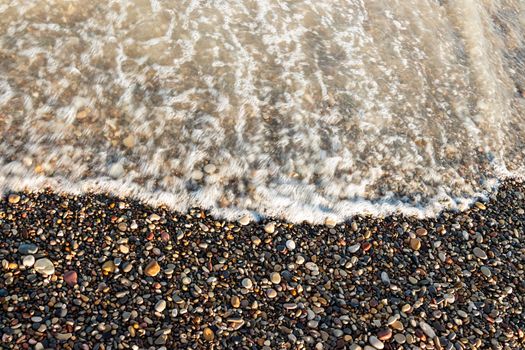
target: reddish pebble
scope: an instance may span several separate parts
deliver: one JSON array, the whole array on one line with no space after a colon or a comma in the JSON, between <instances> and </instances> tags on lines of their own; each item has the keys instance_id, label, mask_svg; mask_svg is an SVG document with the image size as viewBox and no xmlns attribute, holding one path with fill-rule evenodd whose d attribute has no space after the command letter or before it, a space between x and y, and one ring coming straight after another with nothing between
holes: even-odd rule
<instances>
[{"instance_id":1,"label":"reddish pebble","mask_svg":"<svg viewBox=\"0 0 525 350\"><path fill-rule=\"evenodd\" d=\"M170 240L170 236L167 232L163 231L161 233L161 237L163 241L168 241Z\"/></svg>"},{"instance_id":2,"label":"reddish pebble","mask_svg":"<svg viewBox=\"0 0 525 350\"><path fill-rule=\"evenodd\" d=\"M363 243L361 247L362 247L363 251L368 252L366 251L370 250L372 245L370 244L372 243L366 242L364 243Z\"/></svg>"},{"instance_id":3,"label":"reddish pebble","mask_svg":"<svg viewBox=\"0 0 525 350\"><path fill-rule=\"evenodd\" d=\"M63 278L66 283L70 286L72 286L76 285L78 280L78 276L76 272L74 271L67 271L66 273L65 271Z\"/></svg>"},{"instance_id":4,"label":"reddish pebble","mask_svg":"<svg viewBox=\"0 0 525 350\"><path fill-rule=\"evenodd\" d=\"M148 240L153 240L154 236L154 233L152 232L150 232L146 238Z\"/></svg>"},{"instance_id":5,"label":"reddish pebble","mask_svg":"<svg viewBox=\"0 0 525 350\"><path fill-rule=\"evenodd\" d=\"M155 282L157 283L154 283L153 287L155 288L153 289L160 289L162 287L160 283L159 282Z\"/></svg>"},{"instance_id":6,"label":"reddish pebble","mask_svg":"<svg viewBox=\"0 0 525 350\"><path fill-rule=\"evenodd\" d=\"M386 340L390 339L392 336L392 330L390 329L381 329L377 334L378 339L383 341Z\"/></svg>"}]
</instances>

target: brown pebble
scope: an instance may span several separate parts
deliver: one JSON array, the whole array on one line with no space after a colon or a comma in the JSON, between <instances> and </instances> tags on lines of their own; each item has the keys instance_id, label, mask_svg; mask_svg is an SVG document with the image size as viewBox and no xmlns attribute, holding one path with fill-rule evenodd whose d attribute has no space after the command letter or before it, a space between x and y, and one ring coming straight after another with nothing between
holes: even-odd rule
<instances>
[{"instance_id":1,"label":"brown pebble","mask_svg":"<svg viewBox=\"0 0 525 350\"><path fill-rule=\"evenodd\" d=\"M388 329L383 329L378 332L377 335L378 339L384 341L382 340L387 340L391 338L392 336L392 330L387 328Z\"/></svg>"},{"instance_id":2,"label":"brown pebble","mask_svg":"<svg viewBox=\"0 0 525 350\"><path fill-rule=\"evenodd\" d=\"M157 275L160 271L160 265L154 260L153 260L149 262L144 269L144 273L148 276L153 277Z\"/></svg>"},{"instance_id":3,"label":"brown pebble","mask_svg":"<svg viewBox=\"0 0 525 350\"><path fill-rule=\"evenodd\" d=\"M240 306L240 301L239 297L235 296L232 296L230 302L231 300L231 303L232 307L237 308Z\"/></svg>"},{"instance_id":4,"label":"brown pebble","mask_svg":"<svg viewBox=\"0 0 525 350\"><path fill-rule=\"evenodd\" d=\"M77 272L71 270L64 273L63 278L64 280L69 286L73 286L77 284L78 282L78 276Z\"/></svg>"},{"instance_id":5,"label":"brown pebble","mask_svg":"<svg viewBox=\"0 0 525 350\"><path fill-rule=\"evenodd\" d=\"M416 235L420 237L422 236L426 236L428 232L427 231L425 228L418 228L416 231Z\"/></svg>"},{"instance_id":6,"label":"brown pebble","mask_svg":"<svg viewBox=\"0 0 525 350\"><path fill-rule=\"evenodd\" d=\"M115 264L111 261L106 261L102 266L102 271L106 273L113 273L116 269L116 268Z\"/></svg>"},{"instance_id":7,"label":"brown pebble","mask_svg":"<svg viewBox=\"0 0 525 350\"><path fill-rule=\"evenodd\" d=\"M210 342L214 340L214 332L208 327L204 329L203 334L205 340Z\"/></svg>"},{"instance_id":8,"label":"brown pebble","mask_svg":"<svg viewBox=\"0 0 525 350\"><path fill-rule=\"evenodd\" d=\"M19 202L20 200L20 196L17 194L10 194L8 197L8 202L12 204L15 204Z\"/></svg>"},{"instance_id":9,"label":"brown pebble","mask_svg":"<svg viewBox=\"0 0 525 350\"><path fill-rule=\"evenodd\" d=\"M412 250L417 251L421 248L421 243L420 239L416 238L412 238L411 240L410 238L410 243L409 243Z\"/></svg>"}]
</instances>

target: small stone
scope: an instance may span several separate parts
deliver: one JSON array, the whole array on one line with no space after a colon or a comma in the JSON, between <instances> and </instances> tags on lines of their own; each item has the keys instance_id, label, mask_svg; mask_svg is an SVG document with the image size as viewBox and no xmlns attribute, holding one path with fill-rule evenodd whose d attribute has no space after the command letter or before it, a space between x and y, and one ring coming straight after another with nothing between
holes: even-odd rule
<instances>
[{"instance_id":1,"label":"small stone","mask_svg":"<svg viewBox=\"0 0 525 350\"><path fill-rule=\"evenodd\" d=\"M412 250L417 251L421 248L421 243L420 239L416 238L411 238L409 243Z\"/></svg>"},{"instance_id":2,"label":"small stone","mask_svg":"<svg viewBox=\"0 0 525 350\"><path fill-rule=\"evenodd\" d=\"M396 330L400 331L404 330L404 326L402 322L398 320L394 321L391 325L392 328Z\"/></svg>"},{"instance_id":3,"label":"small stone","mask_svg":"<svg viewBox=\"0 0 525 350\"><path fill-rule=\"evenodd\" d=\"M135 137L132 135L128 135L127 137L123 139L123 144L128 148L133 148L135 145Z\"/></svg>"},{"instance_id":4,"label":"small stone","mask_svg":"<svg viewBox=\"0 0 525 350\"><path fill-rule=\"evenodd\" d=\"M203 169L204 171L205 172L209 174L213 174L216 170L216 166L213 164L209 164L205 165Z\"/></svg>"},{"instance_id":5,"label":"small stone","mask_svg":"<svg viewBox=\"0 0 525 350\"><path fill-rule=\"evenodd\" d=\"M120 231L125 232L127 230L127 226L126 223L122 222L117 225L119 226L117 226Z\"/></svg>"},{"instance_id":6,"label":"small stone","mask_svg":"<svg viewBox=\"0 0 525 350\"><path fill-rule=\"evenodd\" d=\"M266 294L268 298L275 298L277 296L277 292L273 289L271 288L266 290Z\"/></svg>"},{"instance_id":7,"label":"small stone","mask_svg":"<svg viewBox=\"0 0 525 350\"><path fill-rule=\"evenodd\" d=\"M65 272L63 276L64 281L71 287L77 284L78 282L78 276L77 272L71 270L66 272Z\"/></svg>"},{"instance_id":8,"label":"small stone","mask_svg":"<svg viewBox=\"0 0 525 350\"><path fill-rule=\"evenodd\" d=\"M329 218L326 218L324 223L326 223L324 224L330 228L332 228L336 226L336 221L332 218L328 217Z\"/></svg>"},{"instance_id":9,"label":"small stone","mask_svg":"<svg viewBox=\"0 0 525 350\"><path fill-rule=\"evenodd\" d=\"M296 247L296 245L294 241L292 240L287 240L286 242L286 246L289 251L291 251L295 249Z\"/></svg>"},{"instance_id":10,"label":"small stone","mask_svg":"<svg viewBox=\"0 0 525 350\"><path fill-rule=\"evenodd\" d=\"M161 238L164 242L168 242L170 239L170 234L165 231L161 231Z\"/></svg>"},{"instance_id":11,"label":"small stone","mask_svg":"<svg viewBox=\"0 0 525 350\"><path fill-rule=\"evenodd\" d=\"M418 228L416 231L416 235L420 237L422 236L426 236L427 234L427 230L424 228Z\"/></svg>"},{"instance_id":12,"label":"small stone","mask_svg":"<svg viewBox=\"0 0 525 350\"><path fill-rule=\"evenodd\" d=\"M166 334L162 334L156 338L154 344L157 345L162 345L166 344L166 343L168 339L168 335Z\"/></svg>"},{"instance_id":13,"label":"small stone","mask_svg":"<svg viewBox=\"0 0 525 350\"><path fill-rule=\"evenodd\" d=\"M160 271L160 265L154 260L153 260L149 262L144 269L145 276L146 275L150 277L155 277Z\"/></svg>"},{"instance_id":14,"label":"small stone","mask_svg":"<svg viewBox=\"0 0 525 350\"><path fill-rule=\"evenodd\" d=\"M351 253L356 253L361 247L362 246L358 243L359 244L355 244L349 247L348 246L348 251Z\"/></svg>"},{"instance_id":15,"label":"small stone","mask_svg":"<svg viewBox=\"0 0 525 350\"><path fill-rule=\"evenodd\" d=\"M399 344L404 344L406 342L406 338L403 334L399 333L395 335L394 336L395 341Z\"/></svg>"},{"instance_id":16,"label":"small stone","mask_svg":"<svg viewBox=\"0 0 525 350\"><path fill-rule=\"evenodd\" d=\"M214 340L214 332L208 327L203 330L203 335L205 340L210 342Z\"/></svg>"},{"instance_id":17,"label":"small stone","mask_svg":"<svg viewBox=\"0 0 525 350\"><path fill-rule=\"evenodd\" d=\"M492 273L490 269L486 266L482 266L480 269L483 274L487 277L490 278L492 275Z\"/></svg>"},{"instance_id":18,"label":"small stone","mask_svg":"<svg viewBox=\"0 0 525 350\"><path fill-rule=\"evenodd\" d=\"M191 284L191 278L190 278L186 276L182 278L182 282L184 285L188 285Z\"/></svg>"},{"instance_id":19,"label":"small stone","mask_svg":"<svg viewBox=\"0 0 525 350\"><path fill-rule=\"evenodd\" d=\"M241 303L240 300L240 298L236 296L232 296L230 301L232 306L232 307L237 308L239 308Z\"/></svg>"},{"instance_id":20,"label":"small stone","mask_svg":"<svg viewBox=\"0 0 525 350\"><path fill-rule=\"evenodd\" d=\"M30 267L34 265L35 261L35 257L32 255L27 255L26 257L25 255L22 261L23 266L28 267Z\"/></svg>"},{"instance_id":21,"label":"small stone","mask_svg":"<svg viewBox=\"0 0 525 350\"><path fill-rule=\"evenodd\" d=\"M275 223L273 222L269 222L264 226L264 230L266 233L273 234L275 230Z\"/></svg>"},{"instance_id":22,"label":"small stone","mask_svg":"<svg viewBox=\"0 0 525 350\"><path fill-rule=\"evenodd\" d=\"M481 210L485 210L486 208L486 207L483 203L479 202L475 202L474 204L477 208Z\"/></svg>"},{"instance_id":23,"label":"small stone","mask_svg":"<svg viewBox=\"0 0 525 350\"><path fill-rule=\"evenodd\" d=\"M474 255L480 259L487 259L487 254L483 250L478 247L475 247L473 250Z\"/></svg>"},{"instance_id":24,"label":"small stone","mask_svg":"<svg viewBox=\"0 0 525 350\"><path fill-rule=\"evenodd\" d=\"M160 220L161 218L158 214L154 213L152 214L147 218L152 222L155 222Z\"/></svg>"},{"instance_id":25,"label":"small stone","mask_svg":"<svg viewBox=\"0 0 525 350\"><path fill-rule=\"evenodd\" d=\"M307 262L305 265L305 267L309 270L313 271L318 270L318 266L315 263L311 262Z\"/></svg>"},{"instance_id":26,"label":"small stone","mask_svg":"<svg viewBox=\"0 0 525 350\"><path fill-rule=\"evenodd\" d=\"M244 278L241 283L243 287L247 289L251 289L253 287L253 283L252 283L251 279L247 278Z\"/></svg>"},{"instance_id":27,"label":"small stone","mask_svg":"<svg viewBox=\"0 0 525 350\"><path fill-rule=\"evenodd\" d=\"M159 313L161 313L165 310L167 305L165 300L159 300L155 305L155 311Z\"/></svg>"},{"instance_id":28,"label":"small stone","mask_svg":"<svg viewBox=\"0 0 525 350\"><path fill-rule=\"evenodd\" d=\"M430 325L423 321L420 321L419 325L420 327L423 331L429 338L433 339L436 335L434 331Z\"/></svg>"},{"instance_id":29,"label":"small stone","mask_svg":"<svg viewBox=\"0 0 525 350\"><path fill-rule=\"evenodd\" d=\"M36 254L38 250L38 246L34 245L36 244L28 243L21 243L18 248L18 252L23 255Z\"/></svg>"},{"instance_id":30,"label":"small stone","mask_svg":"<svg viewBox=\"0 0 525 350\"><path fill-rule=\"evenodd\" d=\"M281 281L281 276L278 272L274 272L270 274L270 279L273 284L279 284Z\"/></svg>"},{"instance_id":31,"label":"small stone","mask_svg":"<svg viewBox=\"0 0 525 350\"><path fill-rule=\"evenodd\" d=\"M114 179L120 178L124 173L124 168L122 164L118 163L113 163L115 164L112 164L109 170L109 176L113 178Z\"/></svg>"},{"instance_id":32,"label":"small stone","mask_svg":"<svg viewBox=\"0 0 525 350\"><path fill-rule=\"evenodd\" d=\"M380 275L382 282L386 285L390 285L390 283L391 283L388 275L387 272L383 271L382 273L381 271L381 277Z\"/></svg>"},{"instance_id":33,"label":"small stone","mask_svg":"<svg viewBox=\"0 0 525 350\"><path fill-rule=\"evenodd\" d=\"M116 268L116 267L113 261L106 261L102 266L102 271L105 273L111 273L115 272Z\"/></svg>"},{"instance_id":34,"label":"small stone","mask_svg":"<svg viewBox=\"0 0 525 350\"><path fill-rule=\"evenodd\" d=\"M61 341L65 341L71 338L72 337L72 333L59 333L55 335L56 339Z\"/></svg>"},{"instance_id":35,"label":"small stone","mask_svg":"<svg viewBox=\"0 0 525 350\"><path fill-rule=\"evenodd\" d=\"M35 271L41 274L46 276L54 274L55 270L53 263L50 260L46 258L43 258L39 259L35 262L34 267Z\"/></svg>"},{"instance_id":36,"label":"small stone","mask_svg":"<svg viewBox=\"0 0 525 350\"><path fill-rule=\"evenodd\" d=\"M8 202L12 204L15 204L19 202L20 200L20 196L17 194L10 194L8 197Z\"/></svg>"},{"instance_id":37,"label":"small stone","mask_svg":"<svg viewBox=\"0 0 525 350\"><path fill-rule=\"evenodd\" d=\"M239 221L239 224L243 226L245 226L249 224L251 220L251 217L248 215L243 216Z\"/></svg>"},{"instance_id":38,"label":"small stone","mask_svg":"<svg viewBox=\"0 0 525 350\"><path fill-rule=\"evenodd\" d=\"M377 336L379 340L384 341L390 339L392 336L392 330L388 328L380 330L377 334Z\"/></svg>"},{"instance_id":39,"label":"small stone","mask_svg":"<svg viewBox=\"0 0 525 350\"><path fill-rule=\"evenodd\" d=\"M376 349L382 349L385 347L384 343L375 336L371 336L369 339L369 343Z\"/></svg>"}]
</instances>

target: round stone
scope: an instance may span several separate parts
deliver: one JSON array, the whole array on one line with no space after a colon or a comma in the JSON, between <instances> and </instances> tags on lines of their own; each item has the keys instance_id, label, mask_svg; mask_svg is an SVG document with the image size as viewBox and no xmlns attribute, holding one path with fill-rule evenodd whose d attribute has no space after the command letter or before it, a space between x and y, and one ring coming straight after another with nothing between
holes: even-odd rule
<instances>
[{"instance_id":1,"label":"round stone","mask_svg":"<svg viewBox=\"0 0 525 350\"><path fill-rule=\"evenodd\" d=\"M244 278L241 283L243 287L247 289L251 289L253 287L253 283L252 283L251 279L247 278Z\"/></svg>"},{"instance_id":2,"label":"round stone","mask_svg":"<svg viewBox=\"0 0 525 350\"><path fill-rule=\"evenodd\" d=\"M20 196L17 194L10 194L8 197L8 202L12 204L15 204L19 202L20 200Z\"/></svg>"},{"instance_id":3,"label":"round stone","mask_svg":"<svg viewBox=\"0 0 525 350\"><path fill-rule=\"evenodd\" d=\"M165 300L159 300L155 305L155 311L159 313L161 313L165 310L167 305Z\"/></svg>"},{"instance_id":4,"label":"round stone","mask_svg":"<svg viewBox=\"0 0 525 350\"><path fill-rule=\"evenodd\" d=\"M26 257L25 255L22 261L23 266L28 267L30 267L34 265L35 261L35 257L32 255L27 255Z\"/></svg>"},{"instance_id":5,"label":"round stone","mask_svg":"<svg viewBox=\"0 0 525 350\"><path fill-rule=\"evenodd\" d=\"M478 258L481 259L487 259L487 254L483 250L478 247L475 247L473 250L474 255Z\"/></svg>"},{"instance_id":6,"label":"round stone","mask_svg":"<svg viewBox=\"0 0 525 350\"><path fill-rule=\"evenodd\" d=\"M18 252L21 254L25 255L32 254L36 254L38 250L38 246L34 245L36 244L28 243L21 243L18 248Z\"/></svg>"},{"instance_id":7,"label":"round stone","mask_svg":"<svg viewBox=\"0 0 525 350\"><path fill-rule=\"evenodd\" d=\"M123 175L125 170L124 169L123 165L119 163L115 163L110 167L109 172L109 176L115 179L116 179L122 176Z\"/></svg>"},{"instance_id":8,"label":"round stone","mask_svg":"<svg viewBox=\"0 0 525 350\"><path fill-rule=\"evenodd\" d=\"M203 171L209 174L213 174L216 170L216 166L213 164L207 164L208 165L205 165L203 170L205 170Z\"/></svg>"},{"instance_id":9,"label":"round stone","mask_svg":"<svg viewBox=\"0 0 525 350\"><path fill-rule=\"evenodd\" d=\"M71 270L66 272L65 272L63 276L64 281L70 286L73 286L77 284L78 282L78 276L77 272Z\"/></svg>"},{"instance_id":10,"label":"round stone","mask_svg":"<svg viewBox=\"0 0 525 350\"><path fill-rule=\"evenodd\" d=\"M46 258L42 258L40 259L39 259L35 262L34 267L35 271L41 274L46 276L49 275L53 275L55 271L54 265L52 261Z\"/></svg>"},{"instance_id":11,"label":"round stone","mask_svg":"<svg viewBox=\"0 0 525 350\"><path fill-rule=\"evenodd\" d=\"M111 273L115 272L116 268L116 267L113 261L106 261L102 266L102 271L105 273Z\"/></svg>"},{"instance_id":12,"label":"round stone","mask_svg":"<svg viewBox=\"0 0 525 350\"><path fill-rule=\"evenodd\" d=\"M399 344L404 344L406 342L406 338L403 334L399 333L395 335L394 336L395 341Z\"/></svg>"},{"instance_id":13,"label":"round stone","mask_svg":"<svg viewBox=\"0 0 525 350\"><path fill-rule=\"evenodd\" d=\"M151 277L155 277L160 271L160 265L154 260L153 260L149 262L144 269L145 276L146 275Z\"/></svg>"},{"instance_id":14,"label":"round stone","mask_svg":"<svg viewBox=\"0 0 525 350\"><path fill-rule=\"evenodd\" d=\"M243 216L239 221L239 224L243 226L245 226L249 224L251 220L251 217L248 215Z\"/></svg>"},{"instance_id":15,"label":"round stone","mask_svg":"<svg viewBox=\"0 0 525 350\"><path fill-rule=\"evenodd\" d=\"M353 254L354 253L356 253L361 247L362 246L358 243L359 244L355 244L349 247L348 246L348 251Z\"/></svg>"},{"instance_id":16,"label":"round stone","mask_svg":"<svg viewBox=\"0 0 525 350\"><path fill-rule=\"evenodd\" d=\"M371 336L369 339L369 343L376 349L382 349L385 347L384 343L375 336Z\"/></svg>"},{"instance_id":17,"label":"round stone","mask_svg":"<svg viewBox=\"0 0 525 350\"><path fill-rule=\"evenodd\" d=\"M421 242L419 238L411 238L409 244L412 250L417 251L421 248Z\"/></svg>"},{"instance_id":18,"label":"round stone","mask_svg":"<svg viewBox=\"0 0 525 350\"><path fill-rule=\"evenodd\" d=\"M434 331L430 325L423 321L420 321L419 325L420 327L423 331L429 338L433 339L436 335Z\"/></svg>"},{"instance_id":19,"label":"round stone","mask_svg":"<svg viewBox=\"0 0 525 350\"><path fill-rule=\"evenodd\" d=\"M330 228L332 228L336 226L336 221L332 218L329 217L325 219L325 225Z\"/></svg>"},{"instance_id":20,"label":"round stone","mask_svg":"<svg viewBox=\"0 0 525 350\"><path fill-rule=\"evenodd\" d=\"M273 284L279 284L281 281L281 276L278 272L274 272L270 274L270 279Z\"/></svg>"},{"instance_id":21,"label":"round stone","mask_svg":"<svg viewBox=\"0 0 525 350\"><path fill-rule=\"evenodd\" d=\"M427 234L427 230L424 228L418 228L416 231L416 235L421 237L422 236L426 236Z\"/></svg>"},{"instance_id":22,"label":"round stone","mask_svg":"<svg viewBox=\"0 0 525 350\"><path fill-rule=\"evenodd\" d=\"M392 330L388 328L380 330L377 334L377 336L379 340L384 341L390 339L392 336Z\"/></svg>"},{"instance_id":23,"label":"round stone","mask_svg":"<svg viewBox=\"0 0 525 350\"><path fill-rule=\"evenodd\" d=\"M267 223L264 227L264 230L266 233L273 234L275 230L275 223L273 222L269 222L271 223Z\"/></svg>"},{"instance_id":24,"label":"round stone","mask_svg":"<svg viewBox=\"0 0 525 350\"><path fill-rule=\"evenodd\" d=\"M214 332L208 327L203 330L203 336L205 340L210 342L214 340Z\"/></svg>"},{"instance_id":25,"label":"round stone","mask_svg":"<svg viewBox=\"0 0 525 350\"><path fill-rule=\"evenodd\" d=\"M295 249L296 247L296 245L294 241L292 240L287 240L286 242L286 246L289 251L291 251Z\"/></svg>"},{"instance_id":26,"label":"round stone","mask_svg":"<svg viewBox=\"0 0 525 350\"><path fill-rule=\"evenodd\" d=\"M133 148L135 145L135 137L132 135L130 135L123 139L123 144L128 148Z\"/></svg>"},{"instance_id":27,"label":"round stone","mask_svg":"<svg viewBox=\"0 0 525 350\"><path fill-rule=\"evenodd\" d=\"M490 278L492 274L491 270L486 266L482 266L480 269L481 271L485 276Z\"/></svg>"},{"instance_id":28,"label":"round stone","mask_svg":"<svg viewBox=\"0 0 525 350\"><path fill-rule=\"evenodd\" d=\"M241 303L240 300L240 298L236 296L232 296L230 301L232 306L232 307L237 308L239 308Z\"/></svg>"},{"instance_id":29,"label":"round stone","mask_svg":"<svg viewBox=\"0 0 525 350\"><path fill-rule=\"evenodd\" d=\"M191 278L190 278L186 276L182 278L182 283L185 285L189 285L191 282Z\"/></svg>"},{"instance_id":30,"label":"round stone","mask_svg":"<svg viewBox=\"0 0 525 350\"><path fill-rule=\"evenodd\" d=\"M266 294L268 297L269 298L274 298L278 295L277 294L276 290L275 290L271 288L267 290L266 289Z\"/></svg>"},{"instance_id":31,"label":"round stone","mask_svg":"<svg viewBox=\"0 0 525 350\"><path fill-rule=\"evenodd\" d=\"M305 266L308 270L315 271L313 270L318 270L318 267L315 263L311 262L307 262L305 265Z\"/></svg>"}]
</instances>

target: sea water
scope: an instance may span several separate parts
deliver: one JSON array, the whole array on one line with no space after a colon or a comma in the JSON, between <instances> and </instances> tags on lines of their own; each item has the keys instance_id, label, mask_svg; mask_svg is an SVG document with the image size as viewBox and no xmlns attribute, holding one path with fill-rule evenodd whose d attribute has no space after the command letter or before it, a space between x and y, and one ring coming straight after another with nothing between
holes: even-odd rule
<instances>
[{"instance_id":1,"label":"sea water","mask_svg":"<svg viewBox=\"0 0 525 350\"><path fill-rule=\"evenodd\" d=\"M485 195L505 176L524 176L525 146L525 2L518 0L195 0L64 1L0 0L0 189L4 191L50 187L58 191L81 193L88 191L116 193L181 210L196 206L212 210L212 214L232 219L248 213L256 217L272 216L294 221L322 222L327 216L340 222L356 214L402 213L421 217L435 215L444 209L463 209L477 197Z\"/></svg>"}]
</instances>

